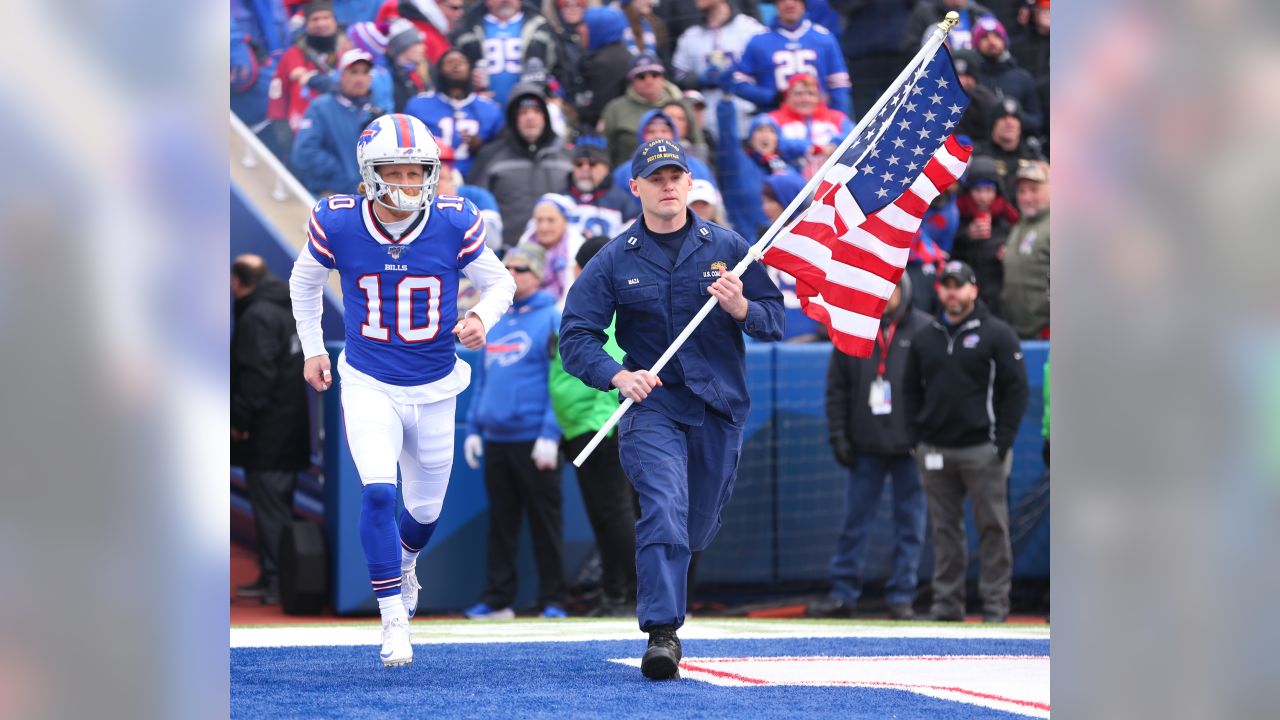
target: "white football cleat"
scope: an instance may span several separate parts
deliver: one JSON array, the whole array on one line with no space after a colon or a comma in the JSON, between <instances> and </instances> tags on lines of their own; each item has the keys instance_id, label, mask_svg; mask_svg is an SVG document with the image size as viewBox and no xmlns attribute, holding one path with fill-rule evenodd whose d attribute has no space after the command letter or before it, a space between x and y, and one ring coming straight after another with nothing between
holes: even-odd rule
<instances>
[{"instance_id":1,"label":"white football cleat","mask_svg":"<svg viewBox=\"0 0 1280 720\"><path fill-rule=\"evenodd\" d=\"M405 618L396 617L388 619L384 619L382 625L382 648L380 656L384 667L391 667L411 664L413 659L413 652L409 624Z\"/></svg>"},{"instance_id":2,"label":"white football cleat","mask_svg":"<svg viewBox=\"0 0 1280 720\"><path fill-rule=\"evenodd\" d=\"M413 618L417 610L419 591L421 587L416 575L416 567L413 571L405 572L402 576L401 592L403 602L408 618Z\"/></svg>"}]
</instances>

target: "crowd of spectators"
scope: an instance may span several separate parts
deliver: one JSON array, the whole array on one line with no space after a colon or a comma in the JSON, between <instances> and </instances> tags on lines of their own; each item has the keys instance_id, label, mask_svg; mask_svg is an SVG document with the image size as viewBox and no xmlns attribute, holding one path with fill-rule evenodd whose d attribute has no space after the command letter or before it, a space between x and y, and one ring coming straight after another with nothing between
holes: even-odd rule
<instances>
[{"instance_id":1,"label":"crowd of spectators","mask_svg":"<svg viewBox=\"0 0 1280 720\"><path fill-rule=\"evenodd\" d=\"M1049 0L719 0L231 0L231 107L316 195L353 192L358 181L352 149L361 129L380 113L403 112L423 120L443 148L453 189L488 209L490 243L499 254L533 233L535 202L550 193L566 198L559 212L576 237L614 236L640 212L627 186L626 162L639 142L660 138L676 139L686 147L702 196L718 200L713 215L751 239L767 228L770 176L810 178L948 11L961 15L948 40L959 79L972 100L956 131L976 149L968 176L932 205L908 265L923 311L937 311L931 290L941 265L951 258L966 260L979 275L982 300L997 316L1012 320L1027 312L1044 320L1015 323L1023 337L1047 337L1048 193L1019 192L1019 184L1047 186L1049 151ZM813 338L812 327L802 323L791 335ZM1017 173L1025 163L1038 163L1038 172Z\"/></svg>"},{"instance_id":2,"label":"crowd of spectators","mask_svg":"<svg viewBox=\"0 0 1280 720\"><path fill-rule=\"evenodd\" d=\"M956 72L971 101L955 131L975 152L965 177L933 202L910 252L906 304L936 318L942 309L934 289L948 260L962 260L973 269L980 303L1024 339L1049 338L1049 0L644 0L231 0L231 108L310 190L318 195L355 192L359 179L353 148L362 129L377 116L398 111L419 118L437 139L445 165L438 192L468 197L483 211L490 245L500 256L517 247L537 258L539 302L562 306L578 251L621 233L641 212L628 186L630 158L640 142L675 139L686 148L695 187L688 197L691 209L754 240L775 220L894 79L940 20L951 10L961 15L948 40ZM786 301L788 341L822 340L822 327L800 313L793 278L772 271ZM483 601L498 609L508 602L509 561L491 559L490 592ZM559 588L546 576L542 602L554 608Z\"/></svg>"}]
</instances>

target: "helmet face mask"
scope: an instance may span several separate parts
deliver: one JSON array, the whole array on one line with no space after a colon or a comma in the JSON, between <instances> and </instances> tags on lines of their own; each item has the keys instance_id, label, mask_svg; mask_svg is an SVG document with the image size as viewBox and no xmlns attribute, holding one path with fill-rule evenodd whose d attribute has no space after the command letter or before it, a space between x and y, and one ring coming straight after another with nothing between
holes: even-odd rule
<instances>
[{"instance_id":1,"label":"helmet face mask","mask_svg":"<svg viewBox=\"0 0 1280 720\"><path fill-rule=\"evenodd\" d=\"M365 198L391 210L401 212L415 212L429 206L434 198L441 168L439 147L430 132L419 119L403 114L392 114L378 117L363 131L357 143L356 151ZM423 167L423 179L420 185L389 182L382 178L379 166L417 164ZM409 189L417 190L417 194L410 194Z\"/></svg>"}]
</instances>

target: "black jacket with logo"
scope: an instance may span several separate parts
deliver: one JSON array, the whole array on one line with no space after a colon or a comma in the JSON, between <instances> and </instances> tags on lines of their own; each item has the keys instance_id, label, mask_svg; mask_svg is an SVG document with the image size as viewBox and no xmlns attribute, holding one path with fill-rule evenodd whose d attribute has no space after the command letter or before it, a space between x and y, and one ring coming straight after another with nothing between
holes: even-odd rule
<instances>
[{"instance_id":1,"label":"black jacket with logo","mask_svg":"<svg viewBox=\"0 0 1280 720\"><path fill-rule=\"evenodd\" d=\"M1020 342L1008 324L992 316L980 299L971 314L955 327L949 327L937 318L914 335L904 383L903 396L920 441L943 447L963 447L992 442L1001 452L1011 448L1028 401L1028 385Z\"/></svg>"},{"instance_id":2,"label":"black jacket with logo","mask_svg":"<svg viewBox=\"0 0 1280 720\"><path fill-rule=\"evenodd\" d=\"M906 454L917 444L908 410L899 394L903 385L914 335L930 326L931 320L928 314L909 308L897 324L885 364L885 376L890 388L890 413L883 415L873 415L869 402L871 386L877 375L881 352L878 344L869 358L851 356L833 348L828 370L826 400L829 436L846 437L855 453Z\"/></svg>"}]
</instances>

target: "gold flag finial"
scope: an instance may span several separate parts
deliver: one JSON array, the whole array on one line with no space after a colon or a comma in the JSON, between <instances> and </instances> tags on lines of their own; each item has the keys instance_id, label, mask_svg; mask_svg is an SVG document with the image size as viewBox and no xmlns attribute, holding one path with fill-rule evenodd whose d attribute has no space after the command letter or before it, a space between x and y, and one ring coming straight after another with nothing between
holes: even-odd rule
<instances>
[{"instance_id":1,"label":"gold flag finial","mask_svg":"<svg viewBox=\"0 0 1280 720\"><path fill-rule=\"evenodd\" d=\"M959 23L960 17L957 11L951 11L945 14L944 21L941 21L940 26L943 29L944 33L948 33L952 29Z\"/></svg>"}]
</instances>

